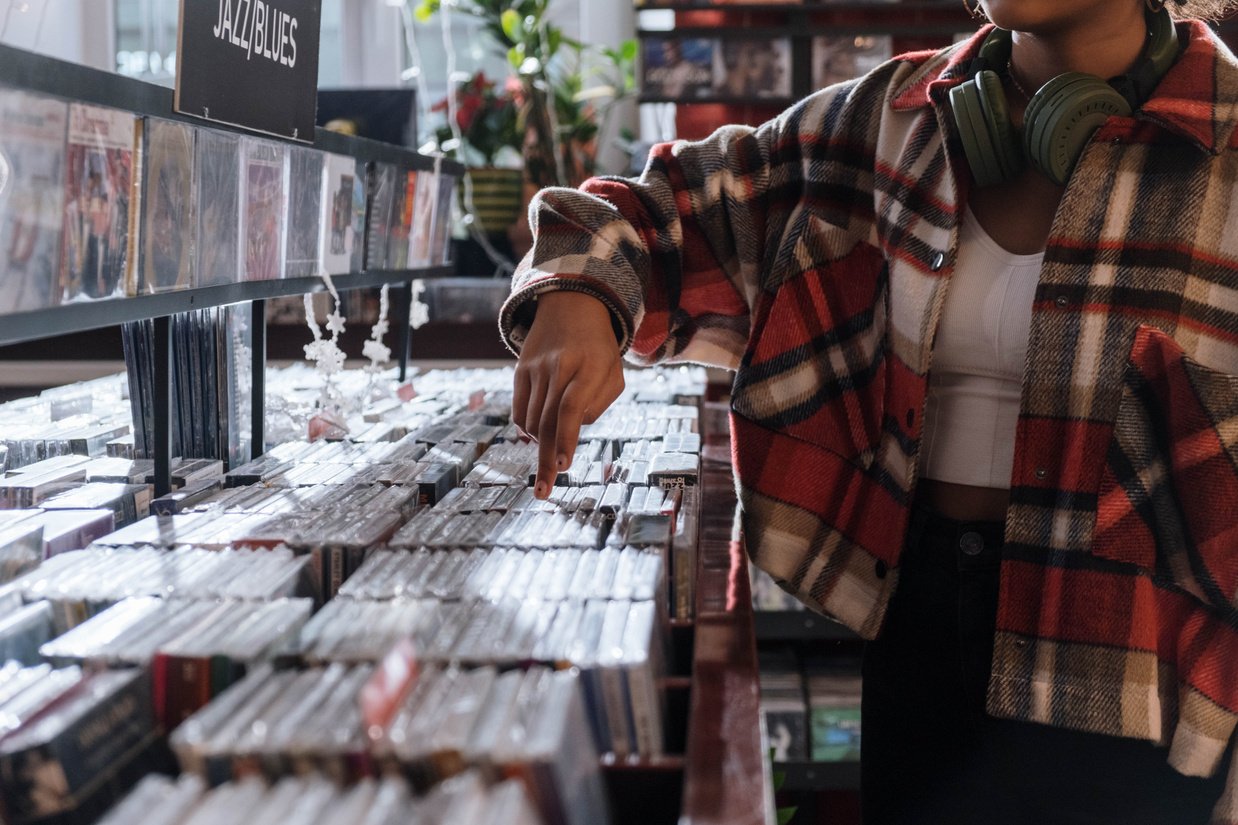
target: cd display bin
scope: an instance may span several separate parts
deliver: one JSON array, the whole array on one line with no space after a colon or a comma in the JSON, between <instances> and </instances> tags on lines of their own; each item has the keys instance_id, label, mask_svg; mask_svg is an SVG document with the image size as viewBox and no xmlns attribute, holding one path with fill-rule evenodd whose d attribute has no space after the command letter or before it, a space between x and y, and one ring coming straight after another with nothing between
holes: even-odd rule
<instances>
[{"instance_id":1,"label":"cd display bin","mask_svg":"<svg viewBox=\"0 0 1238 825\"><path fill-rule=\"evenodd\" d=\"M0 301L0 346L154 318L156 409L167 410L172 400L172 341L170 316L179 312L252 301L253 365L263 365L266 358L266 299L323 291L327 287L322 278L313 275L229 282L178 289L70 302L32 308L10 307ZM143 119L208 128L216 135L244 134L223 125L175 113L171 89L0 45L0 91L29 94L66 103L99 107ZM311 146L326 156L350 158L360 166L412 172L433 172L445 180L442 190L455 189L446 183L463 175L463 167L454 161L433 158L393 145L318 129ZM413 280L450 276L453 269L442 256L435 264L414 268L368 267L354 264L348 270L330 272L338 290L370 288L390 284L398 286L393 301L393 322L401 374L407 367ZM170 415L157 415L155 422L155 443L163 447L154 450L156 496L170 492ZM264 406L263 369L253 368L253 444L256 457L264 441L262 410ZM357 244L369 241L372 216L367 214L363 233L354 239ZM262 137L267 145L293 147L306 145ZM0 290L13 289L12 277L0 277ZM130 217L130 238L137 213L148 206L143 201ZM371 185L366 185L366 209L373 207ZM53 253L60 255L61 235L57 233ZM64 164L63 151L55 166ZM53 274L59 284L59 265ZM140 253L130 247L130 257Z\"/></svg>"},{"instance_id":2,"label":"cd display bin","mask_svg":"<svg viewBox=\"0 0 1238 825\"><path fill-rule=\"evenodd\" d=\"M764 752L751 600L742 544L732 538L735 505L728 448L716 442L707 445L702 455L702 503L693 618L674 620L672 628L675 656L664 685L668 699L667 755L652 759L604 759L603 771L616 821L692 825L755 825L773 820L772 785ZM265 300L323 290L324 282L316 276L231 283L13 311L0 316L0 346L77 331L154 318L156 376L155 433L155 493L162 496L170 490L172 346L171 315L184 311L252 301L253 332L253 440L256 455L264 441ZM172 111L172 90L0 46L0 87L182 123L199 123ZM401 368L406 367L412 280L448 275L448 265L414 268L353 268L333 275L340 290L403 284L394 309ZM365 162L459 177L462 167L387 145L318 130L313 148Z\"/></svg>"}]
</instances>

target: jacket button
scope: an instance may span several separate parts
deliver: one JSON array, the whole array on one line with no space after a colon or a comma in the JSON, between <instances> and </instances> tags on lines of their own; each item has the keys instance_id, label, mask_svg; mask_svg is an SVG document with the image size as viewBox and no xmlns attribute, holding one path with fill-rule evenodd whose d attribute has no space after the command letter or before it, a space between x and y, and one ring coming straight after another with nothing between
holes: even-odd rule
<instances>
[{"instance_id":1,"label":"jacket button","mask_svg":"<svg viewBox=\"0 0 1238 825\"><path fill-rule=\"evenodd\" d=\"M888 567L884 561L878 560L875 565L875 574L878 579L882 579L886 578L888 571Z\"/></svg>"},{"instance_id":2,"label":"jacket button","mask_svg":"<svg viewBox=\"0 0 1238 825\"><path fill-rule=\"evenodd\" d=\"M945 254L939 251L934 256L930 265L931 271L937 272L944 266L945 260Z\"/></svg>"},{"instance_id":3,"label":"jacket button","mask_svg":"<svg viewBox=\"0 0 1238 825\"><path fill-rule=\"evenodd\" d=\"M909 428L913 427L915 418L915 412L914 408L907 409L906 418L906 426Z\"/></svg>"},{"instance_id":4,"label":"jacket button","mask_svg":"<svg viewBox=\"0 0 1238 825\"><path fill-rule=\"evenodd\" d=\"M1055 300L1055 303L1058 308L1066 308L1069 304L1069 300L1067 296L1063 295L1059 295Z\"/></svg>"},{"instance_id":5,"label":"jacket button","mask_svg":"<svg viewBox=\"0 0 1238 825\"><path fill-rule=\"evenodd\" d=\"M1043 480L1047 478L1048 472L1046 468L1040 467L1041 468L1036 468L1034 473L1036 478L1039 480Z\"/></svg>"},{"instance_id":6,"label":"jacket button","mask_svg":"<svg viewBox=\"0 0 1238 825\"><path fill-rule=\"evenodd\" d=\"M959 547L965 555L974 557L980 554L984 548L984 542L983 538L979 533L972 531L968 531L961 536L959 540Z\"/></svg>"}]
</instances>

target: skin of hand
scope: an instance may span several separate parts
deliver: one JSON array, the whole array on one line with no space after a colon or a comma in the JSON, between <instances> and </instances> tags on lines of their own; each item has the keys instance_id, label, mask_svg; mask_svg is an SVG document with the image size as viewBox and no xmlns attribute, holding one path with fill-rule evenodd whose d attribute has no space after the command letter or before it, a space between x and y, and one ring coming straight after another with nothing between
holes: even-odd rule
<instances>
[{"instance_id":1,"label":"skin of hand","mask_svg":"<svg viewBox=\"0 0 1238 825\"><path fill-rule=\"evenodd\" d=\"M570 466L582 425L593 423L622 393L624 384L621 358L609 311L602 302L586 294L570 291L556 291L539 296L536 317L523 346L515 373L513 400L513 420L524 433L539 442L539 457L534 496L546 500L558 474Z\"/></svg>"}]
</instances>

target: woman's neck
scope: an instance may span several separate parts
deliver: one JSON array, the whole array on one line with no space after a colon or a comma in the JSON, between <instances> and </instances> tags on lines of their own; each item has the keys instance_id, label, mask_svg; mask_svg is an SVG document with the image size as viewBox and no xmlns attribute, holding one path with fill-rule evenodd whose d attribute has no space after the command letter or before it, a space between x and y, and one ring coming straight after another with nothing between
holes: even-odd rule
<instances>
[{"instance_id":1,"label":"woman's neck","mask_svg":"<svg viewBox=\"0 0 1238 825\"><path fill-rule=\"evenodd\" d=\"M1070 71L1083 72L1105 78L1123 74L1133 66L1144 48L1147 37L1147 26L1141 5L1127 3L1125 12L1112 3L1107 14L1082 16L1026 31L1015 30L1012 34L1012 69L1023 87L1034 91L1055 76Z\"/></svg>"}]
</instances>

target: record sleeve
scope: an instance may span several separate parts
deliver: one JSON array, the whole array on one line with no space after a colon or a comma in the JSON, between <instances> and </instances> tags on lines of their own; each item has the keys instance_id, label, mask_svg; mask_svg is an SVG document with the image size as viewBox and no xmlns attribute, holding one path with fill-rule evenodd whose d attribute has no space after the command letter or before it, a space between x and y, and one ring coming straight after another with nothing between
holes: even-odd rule
<instances>
[{"instance_id":1,"label":"record sleeve","mask_svg":"<svg viewBox=\"0 0 1238 825\"><path fill-rule=\"evenodd\" d=\"M819 36L813 38L812 51L814 89L819 89L865 75L892 57L892 41L889 35L861 35Z\"/></svg>"},{"instance_id":2,"label":"record sleeve","mask_svg":"<svg viewBox=\"0 0 1238 825\"><path fill-rule=\"evenodd\" d=\"M396 269L408 268L412 226L418 180L418 173L410 170L398 170L398 196L393 205L393 223L388 254L389 268Z\"/></svg>"},{"instance_id":3,"label":"record sleeve","mask_svg":"<svg viewBox=\"0 0 1238 825\"><path fill-rule=\"evenodd\" d=\"M141 236L143 249L140 292L162 292L189 288L192 284L196 239L193 191L193 161L194 129L187 124L150 118L146 126L144 190L144 213Z\"/></svg>"},{"instance_id":4,"label":"record sleeve","mask_svg":"<svg viewBox=\"0 0 1238 825\"><path fill-rule=\"evenodd\" d=\"M233 134L203 129L198 131L195 148L195 168L198 202L197 212L200 243L196 278L197 286L208 286L238 282L240 261L240 138Z\"/></svg>"},{"instance_id":5,"label":"record sleeve","mask_svg":"<svg viewBox=\"0 0 1238 825\"><path fill-rule=\"evenodd\" d=\"M792 77L790 42L788 38L751 38L737 39L727 38L720 41L714 57L714 94L719 97L744 99L755 98L790 98Z\"/></svg>"},{"instance_id":6,"label":"record sleeve","mask_svg":"<svg viewBox=\"0 0 1238 825\"><path fill-rule=\"evenodd\" d=\"M354 165L351 214L352 240L350 271L359 272L365 269L365 263L367 200L367 192L369 173L366 162L357 160Z\"/></svg>"},{"instance_id":7,"label":"record sleeve","mask_svg":"<svg viewBox=\"0 0 1238 825\"><path fill-rule=\"evenodd\" d=\"M433 231L434 210L437 200L434 194L438 191L436 171L431 170L416 172L418 179L416 188L413 217L410 235L409 266L414 268L427 266L430 261L431 236Z\"/></svg>"},{"instance_id":8,"label":"record sleeve","mask_svg":"<svg viewBox=\"0 0 1238 825\"><path fill-rule=\"evenodd\" d=\"M60 293L58 285L63 234L64 171L66 147L67 106L64 102L10 90L0 90L0 170L9 183L0 187L0 314L36 309L56 304Z\"/></svg>"},{"instance_id":9,"label":"record sleeve","mask_svg":"<svg viewBox=\"0 0 1238 825\"><path fill-rule=\"evenodd\" d=\"M65 229L61 276L61 301L67 302L82 298L113 297L123 295L127 256L129 252L129 219L132 184L134 138L138 123L134 115L123 111L75 103L69 105L69 125L66 164Z\"/></svg>"},{"instance_id":10,"label":"record sleeve","mask_svg":"<svg viewBox=\"0 0 1238 825\"><path fill-rule=\"evenodd\" d=\"M441 266L451 263L451 248L450 241L453 222L453 195L456 184L456 178L450 175L440 174L438 178L437 200L434 212L434 228L432 233L429 266Z\"/></svg>"},{"instance_id":11,"label":"record sleeve","mask_svg":"<svg viewBox=\"0 0 1238 825\"><path fill-rule=\"evenodd\" d=\"M389 239L392 222L392 213L399 169L391 164L376 163L369 168L370 192L367 216L366 269L386 269L388 264Z\"/></svg>"},{"instance_id":12,"label":"record sleeve","mask_svg":"<svg viewBox=\"0 0 1238 825\"><path fill-rule=\"evenodd\" d=\"M242 141L242 280L251 281L280 279L283 275L286 228L287 223L286 204L287 167L284 147L273 142L245 137Z\"/></svg>"},{"instance_id":13,"label":"record sleeve","mask_svg":"<svg viewBox=\"0 0 1238 825\"><path fill-rule=\"evenodd\" d=\"M316 277L321 267L319 255L323 220L322 205L325 165L325 154L312 148L294 146L289 149L288 220L285 278Z\"/></svg>"},{"instance_id":14,"label":"record sleeve","mask_svg":"<svg viewBox=\"0 0 1238 825\"><path fill-rule=\"evenodd\" d=\"M327 154L325 164L321 250L322 264L329 274L344 274L352 269L352 254L356 240L356 231L352 222L354 190L356 181L356 161L351 157ZM362 203L364 203L364 192L362 188Z\"/></svg>"},{"instance_id":15,"label":"record sleeve","mask_svg":"<svg viewBox=\"0 0 1238 825\"><path fill-rule=\"evenodd\" d=\"M674 36L652 36L641 39L643 61L642 92L647 96L679 100L708 97L712 95L714 54L718 47L717 41L706 38L689 38Z\"/></svg>"}]
</instances>

